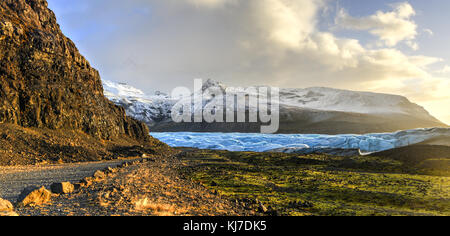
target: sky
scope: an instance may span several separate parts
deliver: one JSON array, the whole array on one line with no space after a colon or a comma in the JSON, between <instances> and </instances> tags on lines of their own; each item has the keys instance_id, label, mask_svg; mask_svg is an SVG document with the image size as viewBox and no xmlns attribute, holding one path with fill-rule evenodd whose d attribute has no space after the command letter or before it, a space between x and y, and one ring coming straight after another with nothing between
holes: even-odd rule
<instances>
[{"instance_id":1,"label":"sky","mask_svg":"<svg viewBox=\"0 0 450 236\"><path fill-rule=\"evenodd\" d=\"M425 107L430 113L450 125L450 51L448 47L450 32L448 25L450 21L450 0L412 0L408 1L382 0L375 1L347 0L127 0L48 0L49 6L55 13L64 33L76 43L80 51L100 73L103 79L127 83L149 93L160 91L168 92L178 86L193 87L193 79L200 78L220 81L230 86L266 85L291 88L324 87L395 94L406 96L413 102Z\"/></svg>"}]
</instances>

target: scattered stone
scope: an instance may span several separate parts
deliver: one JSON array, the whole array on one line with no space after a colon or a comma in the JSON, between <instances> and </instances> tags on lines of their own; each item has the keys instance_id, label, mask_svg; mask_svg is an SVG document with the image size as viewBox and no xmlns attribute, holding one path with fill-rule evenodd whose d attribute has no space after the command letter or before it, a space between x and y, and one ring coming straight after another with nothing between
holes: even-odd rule
<instances>
[{"instance_id":1,"label":"scattered stone","mask_svg":"<svg viewBox=\"0 0 450 236\"><path fill-rule=\"evenodd\" d=\"M117 172L117 170L113 168L109 167L105 169L104 172L110 174L108 173L113 173Z\"/></svg>"},{"instance_id":2,"label":"scattered stone","mask_svg":"<svg viewBox=\"0 0 450 236\"><path fill-rule=\"evenodd\" d=\"M106 176L104 172L100 171L96 171L94 174L94 178L99 179L104 179Z\"/></svg>"},{"instance_id":3,"label":"scattered stone","mask_svg":"<svg viewBox=\"0 0 450 236\"><path fill-rule=\"evenodd\" d=\"M263 213L267 213L269 210L263 203L259 202L259 209L258 210Z\"/></svg>"},{"instance_id":4,"label":"scattered stone","mask_svg":"<svg viewBox=\"0 0 450 236\"><path fill-rule=\"evenodd\" d=\"M132 165L137 165L141 163L140 161L134 161L133 160Z\"/></svg>"},{"instance_id":5,"label":"scattered stone","mask_svg":"<svg viewBox=\"0 0 450 236\"><path fill-rule=\"evenodd\" d=\"M60 194L69 194L75 191L75 186L69 182L63 182L61 183L53 183L51 186L51 190L53 193Z\"/></svg>"},{"instance_id":6,"label":"scattered stone","mask_svg":"<svg viewBox=\"0 0 450 236\"><path fill-rule=\"evenodd\" d=\"M44 187L39 187L33 186L35 187L29 187L24 189L20 195L19 197L18 204L20 206L25 206L23 207L30 206L36 206L41 205L49 201L51 198L52 193L49 191Z\"/></svg>"},{"instance_id":7,"label":"scattered stone","mask_svg":"<svg viewBox=\"0 0 450 236\"><path fill-rule=\"evenodd\" d=\"M0 212L6 212L13 211L13 207L12 203L6 200L0 198Z\"/></svg>"},{"instance_id":8,"label":"scattered stone","mask_svg":"<svg viewBox=\"0 0 450 236\"><path fill-rule=\"evenodd\" d=\"M255 203L259 205L261 204L261 201L258 199L257 200L256 198Z\"/></svg>"},{"instance_id":9,"label":"scattered stone","mask_svg":"<svg viewBox=\"0 0 450 236\"><path fill-rule=\"evenodd\" d=\"M309 208L313 208L314 206L311 202L305 201L304 202L299 200L300 201L294 201L289 203L289 207L293 208L302 209Z\"/></svg>"},{"instance_id":10,"label":"scattered stone","mask_svg":"<svg viewBox=\"0 0 450 236\"><path fill-rule=\"evenodd\" d=\"M93 181L93 178L91 177L87 177L85 178L81 181L81 185L82 187L86 187L86 188L92 185Z\"/></svg>"}]
</instances>

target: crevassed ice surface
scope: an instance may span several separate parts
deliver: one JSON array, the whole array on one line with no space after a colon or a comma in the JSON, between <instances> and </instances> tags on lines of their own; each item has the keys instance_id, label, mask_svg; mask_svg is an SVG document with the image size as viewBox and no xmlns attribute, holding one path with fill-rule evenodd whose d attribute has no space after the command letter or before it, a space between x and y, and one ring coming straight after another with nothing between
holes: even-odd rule
<instances>
[{"instance_id":1,"label":"crevassed ice surface","mask_svg":"<svg viewBox=\"0 0 450 236\"><path fill-rule=\"evenodd\" d=\"M446 128L431 128L429 129L419 129L395 132L396 133L384 133L360 135L354 135L350 134L344 135L297 134L258 134L236 133L196 133L188 132L166 133L151 133L152 136L174 147L190 147L202 149L207 149L237 151L246 151L265 152L277 149L289 148L296 149L312 148L315 149L325 148L348 149L358 149L362 152L377 152L419 143L439 137L450 137L450 129Z\"/></svg>"}]
</instances>

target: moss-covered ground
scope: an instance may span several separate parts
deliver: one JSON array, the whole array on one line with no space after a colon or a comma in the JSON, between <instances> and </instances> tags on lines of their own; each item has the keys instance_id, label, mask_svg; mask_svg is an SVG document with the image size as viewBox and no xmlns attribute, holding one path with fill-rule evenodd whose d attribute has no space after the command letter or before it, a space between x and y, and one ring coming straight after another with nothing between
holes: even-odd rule
<instances>
[{"instance_id":1,"label":"moss-covered ground","mask_svg":"<svg viewBox=\"0 0 450 236\"><path fill-rule=\"evenodd\" d=\"M386 157L340 157L324 155L314 155L302 156L293 154L237 152L202 150L185 150L179 156L185 165L184 172L194 180L226 197L240 201L257 200L277 215L302 216L337 216L432 215L450 215L450 173L447 160L437 160L448 165L435 169L424 169L417 164L413 166L399 160L390 159Z\"/></svg>"}]
</instances>

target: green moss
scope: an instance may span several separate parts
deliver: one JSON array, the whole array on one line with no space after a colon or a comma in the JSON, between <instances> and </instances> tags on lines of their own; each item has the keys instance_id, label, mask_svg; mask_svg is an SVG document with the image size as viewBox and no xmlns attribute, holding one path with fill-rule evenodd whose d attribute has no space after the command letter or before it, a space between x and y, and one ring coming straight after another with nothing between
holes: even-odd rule
<instances>
[{"instance_id":1,"label":"green moss","mask_svg":"<svg viewBox=\"0 0 450 236\"><path fill-rule=\"evenodd\" d=\"M424 175L425 170L413 170L399 161L373 157L335 157L323 155L302 156L276 153L259 153L212 151L201 150L187 153L182 159L189 167L185 170L193 179L218 192L233 199L257 199L267 206L271 207L281 214L294 216L313 215L348 215L352 216L385 215L450 215L450 178L446 176ZM306 204L291 204L299 201Z\"/></svg>"}]
</instances>

